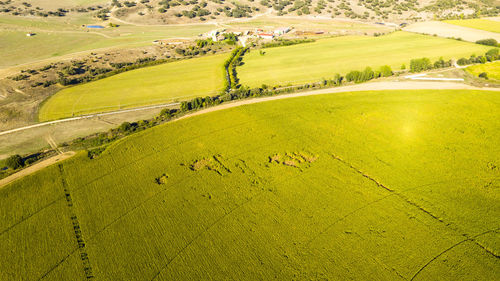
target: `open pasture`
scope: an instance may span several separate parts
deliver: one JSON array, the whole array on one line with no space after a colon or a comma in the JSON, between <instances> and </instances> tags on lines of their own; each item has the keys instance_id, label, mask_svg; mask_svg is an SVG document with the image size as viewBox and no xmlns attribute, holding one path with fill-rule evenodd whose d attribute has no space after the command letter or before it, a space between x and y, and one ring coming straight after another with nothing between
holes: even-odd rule
<instances>
[{"instance_id":1,"label":"open pasture","mask_svg":"<svg viewBox=\"0 0 500 281\"><path fill-rule=\"evenodd\" d=\"M122 140L108 148L99 158L90 160L85 153L0 189L0 280L6 280L107 280L388 280L495 280L500 274L500 169L498 140L500 136L500 95L496 92L480 91L422 90L345 93L295 98L243 106L184 119L147 130Z\"/></svg>"},{"instance_id":2,"label":"open pasture","mask_svg":"<svg viewBox=\"0 0 500 281\"><path fill-rule=\"evenodd\" d=\"M130 71L100 80L64 89L48 99L39 110L39 121L45 121L78 115L116 110L124 108L145 105L167 103L179 100L185 100L200 96L212 96L223 87L223 76L222 65L227 56L222 54L178 61Z\"/></svg>"},{"instance_id":3,"label":"open pasture","mask_svg":"<svg viewBox=\"0 0 500 281\"><path fill-rule=\"evenodd\" d=\"M477 77L480 74L484 72L488 74L488 78L498 80L500 80L500 62L496 61L497 62L494 62L483 64L474 65L466 68L467 71L473 75Z\"/></svg>"},{"instance_id":4,"label":"open pasture","mask_svg":"<svg viewBox=\"0 0 500 281\"><path fill-rule=\"evenodd\" d=\"M345 21L330 19L322 19L283 17L264 17L266 16L246 21L231 22L223 25L226 26L236 28L250 29L251 30L256 28L273 29L286 26L294 28L295 30L308 31L316 31L335 32L340 34L344 32L358 32L360 33L373 31L384 32L391 30L391 29L383 26L356 22Z\"/></svg>"},{"instance_id":5,"label":"open pasture","mask_svg":"<svg viewBox=\"0 0 500 281\"><path fill-rule=\"evenodd\" d=\"M45 59L55 58L64 55L104 48L117 48L152 45L153 40L169 38L195 38L200 34L213 29L215 25L163 26L143 26L121 25L117 28L109 28L92 30L86 29L81 25L94 24L101 24L96 19L86 15L80 15L60 18L24 18L12 16L0 16L0 53L5 55L0 63L0 67L5 67L34 62ZM26 36L26 32L32 32L37 34L31 37Z\"/></svg>"},{"instance_id":6,"label":"open pasture","mask_svg":"<svg viewBox=\"0 0 500 281\"><path fill-rule=\"evenodd\" d=\"M344 74L353 70L363 70L367 65L375 69L383 65L389 65L395 70L399 70L403 63L408 67L411 59L425 57L436 60L440 57L447 59L452 58L468 57L472 54L483 54L490 48L466 42L403 32L397 32L379 37L355 36L338 37L319 40L313 43L303 44L293 46L263 49L263 55L258 51L253 51L244 56L244 65L238 68L238 75L243 85L258 86L265 84L273 86L278 85L297 84L318 81L323 78L331 78L337 73Z\"/></svg>"},{"instance_id":7,"label":"open pasture","mask_svg":"<svg viewBox=\"0 0 500 281\"><path fill-rule=\"evenodd\" d=\"M469 19L465 20L450 20L444 21L444 22L460 26L471 28L488 31L498 33L500 33L500 22L498 21L486 19Z\"/></svg>"}]
</instances>

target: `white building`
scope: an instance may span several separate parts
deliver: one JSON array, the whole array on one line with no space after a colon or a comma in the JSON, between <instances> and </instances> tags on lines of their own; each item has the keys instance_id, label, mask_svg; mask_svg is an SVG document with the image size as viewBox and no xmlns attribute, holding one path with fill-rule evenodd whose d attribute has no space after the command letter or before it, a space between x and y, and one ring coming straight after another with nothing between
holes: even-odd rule
<instances>
[{"instance_id":1,"label":"white building","mask_svg":"<svg viewBox=\"0 0 500 281\"><path fill-rule=\"evenodd\" d=\"M274 38L274 34L266 33L260 33L259 32L258 37L264 39L268 39L272 40Z\"/></svg>"}]
</instances>

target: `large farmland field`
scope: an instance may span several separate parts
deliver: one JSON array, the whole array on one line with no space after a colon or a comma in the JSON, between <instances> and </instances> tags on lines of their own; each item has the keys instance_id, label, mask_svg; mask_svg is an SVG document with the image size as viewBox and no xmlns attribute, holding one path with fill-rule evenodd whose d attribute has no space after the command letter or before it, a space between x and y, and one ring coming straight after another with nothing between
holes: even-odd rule
<instances>
[{"instance_id":1,"label":"large farmland field","mask_svg":"<svg viewBox=\"0 0 500 281\"><path fill-rule=\"evenodd\" d=\"M362 70L368 66L375 68L385 65L389 65L398 71L404 63L408 68L411 58L427 57L435 60L441 57L448 59L453 58L468 57L472 54L480 55L485 53L490 48L474 44L455 40L402 32L396 32L385 36L377 37L357 36L341 37L319 40L313 43L302 44L293 46L264 49L265 54L262 55L259 51L254 51L246 55L244 59L244 65L238 68L238 73L242 83L251 86L258 86L265 84L274 86L318 81L323 78L331 78L337 73L344 74L353 70Z\"/></svg>"},{"instance_id":2,"label":"large farmland field","mask_svg":"<svg viewBox=\"0 0 500 281\"><path fill-rule=\"evenodd\" d=\"M208 96L213 95L223 87L223 62L227 56L223 54L173 62L131 71L93 82L64 89L45 102L39 111L39 120L44 121L91 113L107 111L136 106L171 102L177 100L183 100L199 96Z\"/></svg>"},{"instance_id":3,"label":"large farmland field","mask_svg":"<svg viewBox=\"0 0 500 281\"><path fill-rule=\"evenodd\" d=\"M466 27L482 30L493 32L500 33L500 22L498 21L486 19L470 19L466 20L448 20L444 22L448 23L461 26Z\"/></svg>"},{"instance_id":4,"label":"large farmland field","mask_svg":"<svg viewBox=\"0 0 500 281\"><path fill-rule=\"evenodd\" d=\"M99 158L90 160L85 152L0 189L0 280L239 280L497 280L500 275L500 146L500 94L492 91L422 90L344 93L294 98L243 106L200 115L159 126L134 135L112 145Z\"/></svg>"}]
</instances>

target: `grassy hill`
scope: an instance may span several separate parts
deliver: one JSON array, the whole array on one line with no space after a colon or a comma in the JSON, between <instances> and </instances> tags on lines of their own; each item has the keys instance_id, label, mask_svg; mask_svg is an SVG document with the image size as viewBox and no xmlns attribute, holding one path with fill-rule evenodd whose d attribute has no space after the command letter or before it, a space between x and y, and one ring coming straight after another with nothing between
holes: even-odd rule
<instances>
[{"instance_id":1,"label":"grassy hill","mask_svg":"<svg viewBox=\"0 0 500 281\"><path fill-rule=\"evenodd\" d=\"M425 57L435 60L441 57L448 59L453 58L468 57L472 54L480 55L485 53L490 48L474 44L455 40L403 32L396 32L388 35L377 37L355 36L334 38L319 40L317 42L286 47L264 49L265 55L255 50L244 57L244 65L238 68L238 74L243 84L251 86L298 84L308 82L316 82L323 78L331 78L337 73L344 74L353 70L362 70L368 66L375 69L383 65L389 65L395 70L399 70L404 63L408 67L411 59Z\"/></svg>"},{"instance_id":2,"label":"grassy hill","mask_svg":"<svg viewBox=\"0 0 500 281\"><path fill-rule=\"evenodd\" d=\"M180 120L136 134L113 145L98 158L90 160L85 153L0 189L0 280L7 280L130 280L316 280L320 279L339 280L494 280L500 275L500 208L500 169L498 140L500 136L500 95L496 92L468 91L385 91L313 96L249 105Z\"/></svg>"},{"instance_id":3,"label":"grassy hill","mask_svg":"<svg viewBox=\"0 0 500 281\"><path fill-rule=\"evenodd\" d=\"M115 110L122 108L144 105L166 103L178 100L184 100L199 96L212 96L223 88L223 63L227 58L226 54L217 55L178 61L131 71L93 82L64 89L47 100L39 110L39 120L44 121L91 113Z\"/></svg>"}]
</instances>

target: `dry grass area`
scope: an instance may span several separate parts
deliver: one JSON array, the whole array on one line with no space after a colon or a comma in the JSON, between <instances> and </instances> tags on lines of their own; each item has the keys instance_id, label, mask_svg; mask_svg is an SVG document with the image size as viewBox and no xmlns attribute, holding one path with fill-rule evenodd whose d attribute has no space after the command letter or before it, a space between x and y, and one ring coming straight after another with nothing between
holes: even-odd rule
<instances>
[{"instance_id":1,"label":"dry grass area","mask_svg":"<svg viewBox=\"0 0 500 281\"><path fill-rule=\"evenodd\" d=\"M452 38L460 38L467 41L474 42L478 40L492 38L500 42L500 34L483 30L475 29L437 21L431 21L427 22L420 22L412 24L402 29L410 32L423 33L431 35L436 35L441 37Z\"/></svg>"}]
</instances>

